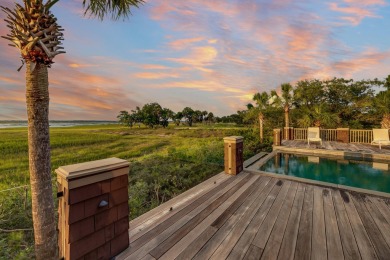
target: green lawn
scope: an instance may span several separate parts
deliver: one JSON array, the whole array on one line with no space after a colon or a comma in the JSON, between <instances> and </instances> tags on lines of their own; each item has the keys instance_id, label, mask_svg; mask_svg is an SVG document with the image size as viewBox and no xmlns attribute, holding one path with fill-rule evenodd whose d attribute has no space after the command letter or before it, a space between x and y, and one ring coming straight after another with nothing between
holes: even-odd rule
<instances>
[{"instance_id":1,"label":"green lawn","mask_svg":"<svg viewBox=\"0 0 390 260\"><path fill-rule=\"evenodd\" d=\"M129 128L116 125L101 125L60 128L52 128L50 132L51 136L52 168L53 184L55 184L55 175L54 170L60 166L113 157L125 159L130 162L129 183L130 205L130 218L134 218L203 181L213 175L223 171L223 137L233 135L242 135L245 139L244 157L248 158L261 149L258 143L258 132L249 128L237 127L233 125L214 125L189 127L181 126L177 129L173 126L166 128L150 129L142 127ZM30 194L28 187L23 187L5 191L4 190L29 184L28 163L27 128L16 128L14 129L0 129L0 259L29 259L33 254L33 235L31 230L7 232L3 230L32 229Z\"/></svg>"}]
</instances>

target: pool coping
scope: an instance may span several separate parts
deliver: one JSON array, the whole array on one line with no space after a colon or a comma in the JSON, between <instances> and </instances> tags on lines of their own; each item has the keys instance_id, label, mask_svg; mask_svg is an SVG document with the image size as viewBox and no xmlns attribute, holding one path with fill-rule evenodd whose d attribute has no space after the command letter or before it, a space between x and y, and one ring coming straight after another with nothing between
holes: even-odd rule
<instances>
[{"instance_id":1,"label":"pool coping","mask_svg":"<svg viewBox=\"0 0 390 260\"><path fill-rule=\"evenodd\" d=\"M390 193L365 189L337 184L314 180L299 177L284 175L276 174L258 170L264 163L278 152L287 152L306 155L327 155L331 157L336 157L345 156L344 151L330 151L334 153L329 153L329 150L307 149L290 148L286 149L274 149L272 152L260 158L256 155L247 160L253 161L249 166L244 167L244 171L256 174L260 174L271 177L276 178L283 179L305 183L324 187L333 188L355 192L386 198L390 199ZM383 160L383 157L378 158L372 157L368 158ZM385 160L390 160L390 156L388 156ZM358 159L363 157L359 156ZM313 151L318 150L315 152Z\"/></svg>"}]
</instances>

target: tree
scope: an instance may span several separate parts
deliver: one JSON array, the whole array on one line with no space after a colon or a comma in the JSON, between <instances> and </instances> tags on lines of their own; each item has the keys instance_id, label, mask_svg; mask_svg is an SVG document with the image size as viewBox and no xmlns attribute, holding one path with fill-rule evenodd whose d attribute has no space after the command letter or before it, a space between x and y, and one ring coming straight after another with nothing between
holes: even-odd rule
<instances>
[{"instance_id":1,"label":"tree","mask_svg":"<svg viewBox=\"0 0 390 260\"><path fill-rule=\"evenodd\" d=\"M196 122L202 123L203 121L203 112L199 110L195 110L194 112L193 121Z\"/></svg>"},{"instance_id":2,"label":"tree","mask_svg":"<svg viewBox=\"0 0 390 260\"><path fill-rule=\"evenodd\" d=\"M26 96L28 127L29 166L32 202L32 211L35 245L35 254L37 259L57 259L58 255L54 201L52 192L50 154L50 144L48 115L49 111L48 70L52 63L55 56L64 52L60 45L63 38L61 26L57 25L57 20L50 10L59 0L49 0L45 3L41 0L24 0L24 7L16 2L14 10L4 7L0 8L8 15L5 20L10 30L10 34L2 37L12 42L11 46L18 48L26 65ZM103 19L105 15L111 14L114 19L128 16L131 8L142 3L142 0L101 0L89 1L83 0L85 12Z\"/></svg>"},{"instance_id":3,"label":"tree","mask_svg":"<svg viewBox=\"0 0 390 260\"><path fill-rule=\"evenodd\" d=\"M285 117L285 126L286 128L289 127L289 110L291 105L292 97L291 93L292 89L292 87L289 83L285 83L281 85L283 109L284 109Z\"/></svg>"},{"instance_id":4,"label":"tree","mask_svg":"<svg viewBox=\"0 0 390 260\"><path fill-rule=\"evenodd\" d=\"M173 113L173 117L172 119L176 125L177 126L179 126L181 121L183 117L183 116L182 112L178 112L174 114Z\"/></svg>"},{"instance_id":5,"label":"tree","mask_svg":"<svg viewBox=\"0 0 390 260\"><path fill-rule=\"evenodd\" d=\"M260 142L263 142L264 138L263 128L264 116L264 111L266 108L268 104L270 97L267 92L263 92L260 94L261 93L256 93L253 98L257 105L258 114L259 128Z\"/></svg>"},{"instance_id":6,"label":"tree","mask_svg":"<svg viewBox=\"0 0 390 260\"><path fill-rule=\"evenodd\" d=\"M155 102L154 103L150 103L146 104L142 107L142 113L143 123L151 128L155 128L153 127L160 124L160 118L162 110L162 106Z\"/></svg>"},{"instance_id":7,"label":"tree","mask_svg":"<svg viewBox=\"0 0 390 260\"><path fill-rule=\"evenodd\" d=\"M126 126L132 127L135 120L134 119L133 114L130 114L126 111L120 111L120 114L116 117L119 119L119 123Z\"/></svg>"},{"instance_id":8,"label":"tree","mask_svg":"<svg viewBox=\"0 0 390 260\"><path fill-rule=\"evenodd\" d=\"M326 127L333 128L337 126L340 122L340 119L337 114L332 112L328 110L326 104L322 103L318 104L315 104L310 110L306 107L305 107L301 110L304 111L303 116L299 119L298 120L299 125L302 127L308 127L312 126L321 127Z\"/></svg>"},{"instance_id":9,"label":"tree","mask_svg":"<svg viewBox=\"0 0 390 260\"><path fill-rule=\"evenodd\" d=\"M173 113L170 109L166 108L164 108L161 110L160 117L160 126L161 124L164 128L168 126L169 124L169 119L172 118L173 118Z\"/></svg>"},{"instance_id":10,"label":"tree","mask_svg":"<svg viewBox=\"0 0 390 260\"><path fill-rule=\"evenodd\" d=\"M210 111L207 115L207 121L210 125L213 121L214 123L214 120L215 118L213 113L211 112Z\"/></svg>"},{"instance_id":11,"label":"tree","mask_svg":"<svg viewBox=\"0 0 390 260\"><path fill-rule=\"evenodd\" d=\"M387 90L381 91L376 95L376 96L374 100L374 105L376 109L382 116L381 127L389 129L390 127L390 74L385 80L383 84L386 89Z\"/></svg>"},{"instance_id":12,"label":"tree","mask_svg":"<svg viewBox=\"0 0 390 260\"><path fill-rule=\"evenodd\" d=\"M189 126L191 127L193 123L195 115L195 111L191 108L189 107L185 107L182 112L183 117L187 119L186 120Z\"/></svg>"},{"instance_id":13,"label":"tree","mask_svg":"<svg viewBox=\"0 0 390 260\"><path fill-rule=\"evenodd\" d=\"M205 109L203 112L202 110L202 121L204 122L208 120L207 115L208 117L208 113Z\"/></svg>"},{"instance_id":14,"label":"tree","mask_svg":"<svg viewBox=\"0 0 390 260\"><path fill-rule=\"evenodd\" d=\"M140 128L140 124L143 123L143 115L141 109L137 105L136 110L131 110L132 114L130 115L133 117L134 121L134 123L138 123L138 127Z\"/></svg>"}]
</instances>

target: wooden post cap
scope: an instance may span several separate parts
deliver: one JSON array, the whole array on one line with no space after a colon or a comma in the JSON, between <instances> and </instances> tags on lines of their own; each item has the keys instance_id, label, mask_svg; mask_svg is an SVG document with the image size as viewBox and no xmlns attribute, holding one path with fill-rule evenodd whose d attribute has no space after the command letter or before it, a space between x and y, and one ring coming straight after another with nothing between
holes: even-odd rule
<instances>
[{"instance_id":1,"label":"wooden post cap","mask_svg":"<svg viewBox=\"0 0 390 260\"><path fill-rule=\"evenodd\" d=\"M76 164L64 166L62 166L55 170L57 174L57 181L65 186L70 189L72 189L87 185L93 183L116 177L128 174L129 165L128 161L116 158L109 158L107 159L99 160Z\"/></svg>"},{"instance_id":2,"label":"wooden post cap","mask_svg":"<svg viewBox=\"0 0 390 260\"><path fill-rule=\"evenodd\" d=\"M243 142L243 139L245 139L241 136L229 136L231 137L227 137L223 138L225 143L238 143Z\"/></svg>"},{"instance_id":3,"label":"wooden post cap","mask_svg":"<svg viewBox=\"0 0 390 260\"><path fill-rule=\"evenodd\" d=\"M105 159L76 164L64 166L62 166L54 171L61 177L67 180L95 175L103 172L110 171L117 169L124 168L129 166L129 162L125 160L117 158L109 158Z\"/></svg>"}]
</instances>

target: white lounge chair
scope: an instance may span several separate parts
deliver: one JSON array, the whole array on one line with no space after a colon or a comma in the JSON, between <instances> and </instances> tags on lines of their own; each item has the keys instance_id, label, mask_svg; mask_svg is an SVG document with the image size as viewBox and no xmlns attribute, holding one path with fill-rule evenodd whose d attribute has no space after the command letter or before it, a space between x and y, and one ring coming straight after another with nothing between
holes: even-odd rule
<instances>
[{"instance_id":1,"label":"white lounge chair","mask_svg":"<svg viewBox=\"0 0 390 260\"><path fill-rule=\"evenodd\" d=\"M309 127L307 131L307 136L308 144L310 144L310 140L312 142L320 142L321 146L322 144L322 139L320 137L320 131L319 127Z\"/></svg>"},{"instance_id":2,"label":"white lounge chair","mask_svg":"<svg viewBox=\"0 0 390 260\"><path fill-rule=\"evenodd\" d=\"M370 143L373 145L379 145L379 149L381 149L381 145L390 145L389 134L389 129L373 129L373 141Z\"/></svg>"}]
</instances>

